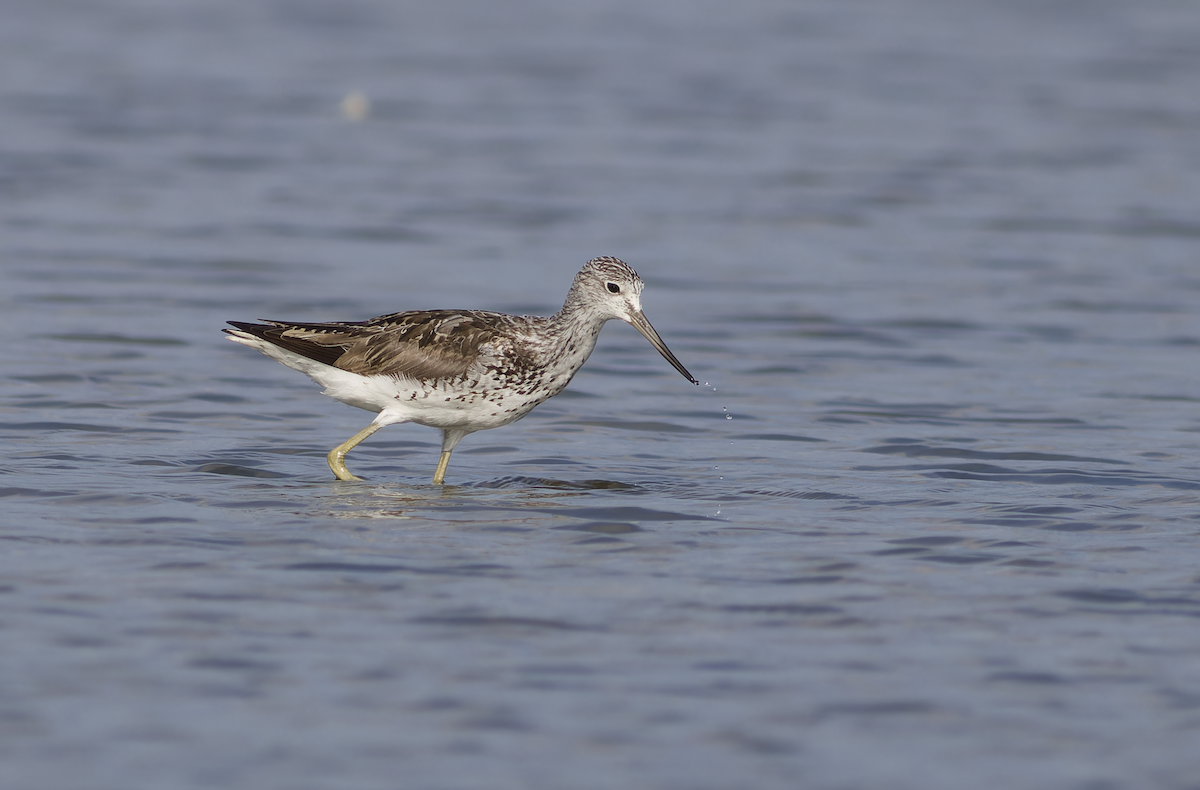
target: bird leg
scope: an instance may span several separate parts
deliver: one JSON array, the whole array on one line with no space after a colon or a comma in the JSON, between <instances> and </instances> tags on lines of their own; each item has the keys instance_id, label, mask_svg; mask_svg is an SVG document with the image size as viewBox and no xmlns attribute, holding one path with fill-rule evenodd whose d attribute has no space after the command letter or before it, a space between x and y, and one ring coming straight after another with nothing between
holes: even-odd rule
<instances>
[{"instance_id":1,"label":"bird leg","mask_svg":"<svg viewBox=\"0 0 1200 790\"><path fill-rule=\"evenodd\" d=\"M327 456L328 464L337 479L347 481L357 481L363 479L350 473L344 463L344 458L349 451L383 426L372 423L349 439L336 447Z\"/></svg>"},{"instance_id":2,"label":"bird leg","mask_svg":"<svg viewBox=\"0 0 1200 790\"><path fill-rule=\"evenodd\" d=\"M443 484L446 470L453 450L460 441L471 431L458 428L445 428L443 432L443 439L442 450L432 483L439 485Z\"/></svg>"},{"instance_id":3,"label":"bird leg","mask_svg":"<svg viewBox=\"0 0 1200 790\"><path fill-rule=\"evenodd\" d=\"M448 450L444 450L441 454L434 475L432 483L440 485L444 483L444 477L452 452Z\"/></svg>"}]
</instances>

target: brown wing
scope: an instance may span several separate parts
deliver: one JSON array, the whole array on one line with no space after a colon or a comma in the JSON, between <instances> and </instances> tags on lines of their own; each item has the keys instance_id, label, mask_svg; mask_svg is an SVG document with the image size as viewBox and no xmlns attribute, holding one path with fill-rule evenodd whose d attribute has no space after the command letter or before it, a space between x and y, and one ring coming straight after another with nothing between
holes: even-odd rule
<instances>
[{"instance_id":1,"label":"brown wing","mask_svg":"<svg viewBox=\"0 0 1200 790\"><path fill-rule=\"evenodd\" d=\"M229 321L235 327L302 356L358 374L402 376L422 380L453 378L465 375L483 345L503 334L510 334L516 319L508 315L479 311L436 310L396 313L361 322L305 323L270 321L263 325Z\"/></svg>"}]
</instances>

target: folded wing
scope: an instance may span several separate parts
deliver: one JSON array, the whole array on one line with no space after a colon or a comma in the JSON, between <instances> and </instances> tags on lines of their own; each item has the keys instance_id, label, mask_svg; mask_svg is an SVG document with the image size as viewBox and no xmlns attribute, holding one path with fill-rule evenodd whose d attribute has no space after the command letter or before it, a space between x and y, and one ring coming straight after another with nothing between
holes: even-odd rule
<instances>
[{"instance_id":1,"label":"folded wing","mask_svg":"<svg viewBox=\"0 0 1200 790\"><path fill-rule=\"evenodd\" d=\"M396 313L361 322L300 323L268 320L261 324L229 321L237 329L304 357L360 375L385 375L426 381L458 378L466 375L483 346L497 339L511 321L510 316L482 311L437 310Z\"/></svg>"}]
</instances>

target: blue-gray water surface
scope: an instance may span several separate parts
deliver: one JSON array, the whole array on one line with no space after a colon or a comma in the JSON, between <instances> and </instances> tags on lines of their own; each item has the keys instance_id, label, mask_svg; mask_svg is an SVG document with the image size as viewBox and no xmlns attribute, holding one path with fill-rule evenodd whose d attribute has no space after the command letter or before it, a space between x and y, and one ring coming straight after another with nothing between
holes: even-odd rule
<instances>
[{"instance_id":1,"label":"blue-gray water surface","mask_svg":"<svg viewBox=\"0 0 1200 790\"><path fill-rule=\"evenodd\" d=\"M983 0L446 2L10 1L0 25L0 762L5 790L171 788L663 789L1200 789L1200 5L1188 0L990 3ZM403 309L461 307L543 314L556 310L583 261L604 254L624 257L644 276L646 314L703 386L690 386L630 327L613 322L570 389L513 426L469 436L455 453L445 488L430 484L440 436L421 426L390 426L349 456L360 483L333 481L323 456L371 417L325 398L307 378L221 336L226 319L358 320Z\"/></svg>"}]
</instances>

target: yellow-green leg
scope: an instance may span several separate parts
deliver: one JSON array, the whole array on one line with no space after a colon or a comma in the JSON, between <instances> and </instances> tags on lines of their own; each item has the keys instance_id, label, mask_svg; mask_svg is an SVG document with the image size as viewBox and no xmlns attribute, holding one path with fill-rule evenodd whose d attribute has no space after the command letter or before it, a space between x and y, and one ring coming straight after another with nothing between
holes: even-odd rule
<instances>
[{"instance_id":1,"label":"yellow-green leg","mask_svg":"<svg viewBox=\"0 0 1200 790\"><path fill-rule=\"evenodd\" d=\"M432 482L439 485L444 483L444 478L452 452L448 450L443 450L439 459Z\"/></svg>"},{"instance_id":2,"label":"yellow-green leg","mask_svg":"<svg viewBox=\"0 0 1200 790\"><path fill-rule=\"evenodd\" d=\"M349 439L332 450L327 456L328 464L337 479L347 481L357 481L362 479L348 472L344 463L344 458L349 451L383 426L372 423Z\"/></svg>"},{"instance_id":3,"label":"yellow-green leg","mask_svg":"<svg viewBox=\"0 0 1200 790\"><path fill-rule=\"evenodd\" d=\"M438 485L443 484L452 451L462 438L471 432L458 428L443 429L443 440L441 453L432 482Z\"/></svg>"}]
</instances>

